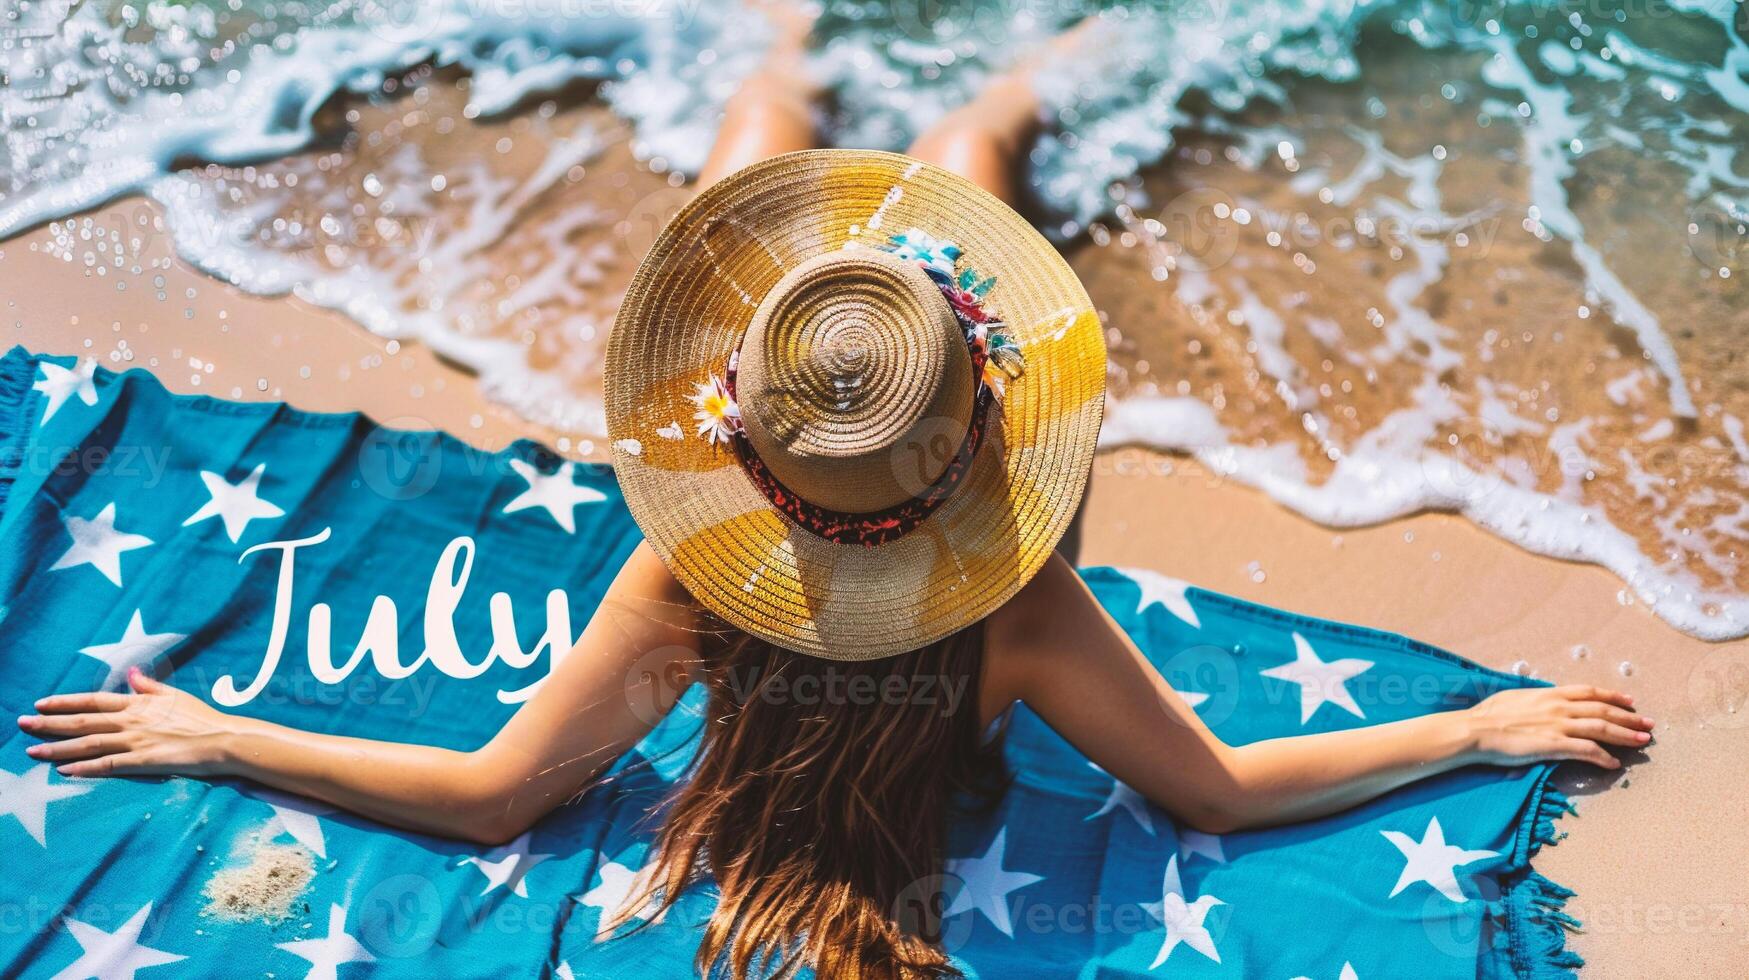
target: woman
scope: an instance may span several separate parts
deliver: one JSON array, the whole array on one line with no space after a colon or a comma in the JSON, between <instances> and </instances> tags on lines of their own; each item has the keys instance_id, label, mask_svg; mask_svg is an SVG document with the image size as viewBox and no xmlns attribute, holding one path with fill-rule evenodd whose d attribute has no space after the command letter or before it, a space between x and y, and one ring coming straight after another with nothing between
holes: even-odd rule
<instances>
[{"instance_id":1,"label":"woman","mask_svg":"<svg viewBox=\"0 0 1749 980\"><path fill-rule=\"evenodd\" d=\"M731 102L698 199L662 234L627 295L609 352L607 401L621 487L648 540L629 557L574 649L498 735L472 753L316 734L229 715L134 670L130 692L48 696L19 726L45 740L28 751L71 777L177 773L248 778L411 830L493 844L510 840L581 790L653 727L648 694L667 706L695 680L710 694L700 754L665 810L646 894L665 908L694 880L713 878L722 895L697 954L701 972L724 960L741 979L778 957L831 977L917 977L951 973L945 953L892 916L905 888L941 869L948 808L995 787L989 731L1020 701L1095 763L1189 826L1218 833L1333 814L1414 780L1462 766L1572 759L1617 768L1605 746L1642 747L1652 726L1623 694L1581 686L1504 691L1473 707L1373 727L1230 747L1218 740L1114 624L1054 548L1077 508L1097 432L1104 377L1101 327L1065 263L1010 208L1013 166L1039 110L1024 70L1005 77L926 133L904 158L886 154L786 154L812 145L812 91L800 66L807 25L788 22L767 64Z\"/></svg>"}]
</instances>

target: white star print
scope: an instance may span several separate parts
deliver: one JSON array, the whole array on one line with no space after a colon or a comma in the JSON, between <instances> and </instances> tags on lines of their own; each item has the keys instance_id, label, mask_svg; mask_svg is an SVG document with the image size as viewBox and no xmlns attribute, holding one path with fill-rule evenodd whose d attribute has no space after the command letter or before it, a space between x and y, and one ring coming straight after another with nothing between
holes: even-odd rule
<instances>
[{"instance_id":1,"label":"white star print","mask_svg":"<svg viewBox=\"0 0 1749 980\"><path fill-rule=\"evenodd\" d=\"M259 497L258 488L267 464L263 463L257 465L251 473L236 484L229 483L221 474L203 470L200 475L209 495L209 500L183 522L183 526L190 526L215 516L220 517L227 535L233 543L238 542L248 524L254 519L279 517L285 514L282 508Z\"/></svg>"},{"instance_id":2,"label":"white star print","mask_svg":"<svg viewBox=\"0 0 1749 980\"><path fill-rule=\"evenodd\" d=\"M140 945L139 938L149 917L153 903L149 902L112 933L70 918L64 920L67 930L83 949L82 955L55 975L53 980L132 980L136 971L181 961L188 957Z\"/></svg>"},{"instance_id":3,"label":"white star print","mask_svg":"<svg viewBox=\"0 0 1749 980\"><path fill-rule=\"evenodd\" d=\"M141 610L135 609L121 639L112 643L91 645L79 649L80 653L97 659L109 666L108 674L99 689L112 690L125 685L125 678L129 669L135 666L144 667L186 638L186 634L168 633L151 634L144 630Z\"/></svg>"},{"instance_id":4,"label":"white star print","mask_svg":"<svg viewBox=\"0 0 1749 980\"><path fill-rule=\"evenodd\" d=\"M1120 807L1129 813L1148 834L1153 835L1155 832L1146 800L1136 791L1121 781L1113 778L1113 786L1107 798L1099 809L1085 818L1084 821L1089 821L1113 812ZM1096 764L1089 762L1089 767L1103 775L1107 775L1103 769Z\"/></svg>"},{"instance_id":5,"label":"white star print","mask_svg":"<svg viewBox=\"0 0 1749 980\"><path fill-rule=\"evenodd\" d=\"M89 784L73 783L49 784L50 764L38 764L19 775L0 769L0 816L10 815L17 819L27 833L41 846L46 847L46 808L49 803L78 796L90 791L93 787Z\"/></svg>"},{"instance_id":6,"label":"white star print","mask_svg":"<svg viewBox=\"0 0 1749 980\"><path fill-rule=\"evenodd\" d=\"M528 483L528 488L503 507L502 513L507 514L533 507L543 507L567 533L575 533L574 509L578 504L604 501L607 496L592 488L576 484L573 477L576 466L575 462L566 461L552 475L541 474L532 464L512 458L509 463L513 470Z\"/></svg>"},{"instance_id":7,"label":"white star print","mask_svg":"<svg viewBox=\"0 0 1749 980\"><path fill-rule=\"evenodd\" d=\"M1222 841L1219 835L1207 834L1186 828L1180 832L1180 854L1187 863L1191 854L1198 854L1217 863L1226 863Z\"/></svg>"},{"instance_id":8,"label":"white star print","mask_svg":"<svg viewBox=\"0 0 1749 980\"><path fill-rule=\"evenodd\" d=\"M1177 688L1172 688L1190 708L1194 709L1207 701L1210 697L1209 693L1182 690Z\"/></svg>"},{"instance_id":9,"label":"white star print","mask_svg":"<svg viewBox=\"0 0 1749 980\"><path fill-rule=\"evenodd\" d=\"M1166 576L1148 569L1136 568L1118 568L1119 572L1132 580L1140 587L1141 593L1135 610L1140 614L1155 602L1163 605L1172 615L1191 626L1200 629L1200 621L1186 594L1190 584L1184 581Z\"/></svg>"},{"instance_id":10,"label":"white star print","mask_svg":"<svg viewBox=\"0 0 1749 980\"><path fill-rule=\"evenodd\" d=\"M962 885L943 917L947 918L971 910L981 912L1002 933L1012 938L1013 930L1006 898L1009 893L1043 880L1043 876L1021 872L1012 872L1004 870L1006 827L997 834L982 857L957 859L948 862L948 871L962 880Z\"/></svg>"},{"instance_id":11,"label":"white star print","mask_svg":"<svg viewBox=\"0 0 1749 980\"><path fill-rule=\"evenodd\" d=\"M374 962L376 958L353 937L345 931L346 907L332 903L329 913L327 934L319 939L307 939L274 944L279 948L309 961L312 965L304 980L336 980L339 964Z\"/></svg>"},{"instance_id":12,"label":"white star print","mask_svg":"<svg viewBox=\"0 0 1749 980\"><path fill-rule=\"evenodd\" d=\"M1345 686L1346 681L1371 668L1374 662L1351 658L1328 661L1321 660L1306 639L1297 632L1293 634L1296 651L1296 660L1259 672L1264 676L1291 682L1300 686L1302 724L1307 723L1324 703L1333 703L1357 717L1364 718L1364 713Z\"/></svg>"},{"instance_id":13,"label":"white star print","mask_svg":"<svg viewBox=\"0 0 1749 980\"><path fill-rule=\"evenodd\" d=\"M1345 961L1339 975L1338 980L1359 980L1358 975L1350 963ZM1296 980L1311 980L1311 978L1303 975L1293 979Z\"/></svg>"},{"instance_id":14,"label":"white star print","mask_svg":"<svg viewBox=\"0 0 1749 980\"><path fill-rule=\"evenodd\" d=\"M318 857L326 858L325 839L318 817L335 811L305 797L257 787L249 787L243 793L269 805L274 813L273 823Z\"/></svg>"},{"instance_id":15,"label":"white star print","mask_svg":"<svg viewBox=\"0 0 1749 980\"><path fill-rule=\"evenodd\" d=\"M598 909L601 915L594 942L601 943L612 936L614 924L621 919L621 913L635 895L643 893L647 876L655 866L647 865L643 869L635 870L617 861L607 861L598 871L600 882L577 899L580 904ZM657 911L659 903L653 893L629 918L659 923L665 916L666 910Z\"/></svg>"},{"instance_id":16,"label":"white star print","mask_svg":"<svg viewBox=\"0 0 1749 980\"><path fill-rule=\"evenodd\" d=\"M467 856L462 859L462 864L472 864L487 878L487 884L480 894L485 895L500 887L508 886L518 897L528 897L525 879L528 872L539 863L554 856L550 854L529 854L531 832L526 832L510 843L493 850L483 857Z\"/></svg>"},{"instance_id":17,"label":"white star print","mask_svg":"<svg viewBox=\"0 0 1749 980\"><path fill-rule=\"evenodd\" d=\"M1453 902L1463 903L1470 900L1459 887L1455 874L1455 867L1492 857L1497 857L1499 853L1489 850L1468 850L1447 844L1438 817L1432 817L1421 841L1417 842L1404 833L1393 831L1380 831L1402 854L1407 862L1389 897L1395 897L1411 884L1424 881Z\"/></svg>"},{"instance_id":18,"label":"white star print","mask_svg":"<svg viewBox=\"0 0 1749 980\"><path fill-rule=\"evenodd\" d=\"M50 571L90 564L117 586L122 586L121 553L152 545L153 540L145 536L118 531L115 527L116 504L112 501L92 519L63 515L63 524L75 543L52 565Z\"/></svg>"},{"instance_id":19,"label":"white star print","mask_svg":"<svg viewBox=\"0 0 1749 980\"><path fill-rule=\"evenodd\" d=\"M39 424L46 424L70 397L77 395L86 406L95 405L97 398L93 377L97 365L94 360L86 359L70 369L47 361L40 361L38 366L44 376L33 384L33 389L43 393L48 399Z\"/></svg>"},{"instance_id":20,"label":"white star print","mask_svg":"<svg viewBox=\"0 0 1749 980\"><path fill-rule=\"evenodd\" d=\"M1153 970L1164 964L1178 945L1182 943L1217 963L1220 958L1214 942L1205 925L1207 914L1214 906L1227 904L1212 895L1201 895L1193 902L1186 901L1175 855L1170 858L1164 875L1162 901L1155 903L1144 903L1143 908L1165 925L1165 936L1161 947L1149 969Z\"/></svg>"}]
</instances>

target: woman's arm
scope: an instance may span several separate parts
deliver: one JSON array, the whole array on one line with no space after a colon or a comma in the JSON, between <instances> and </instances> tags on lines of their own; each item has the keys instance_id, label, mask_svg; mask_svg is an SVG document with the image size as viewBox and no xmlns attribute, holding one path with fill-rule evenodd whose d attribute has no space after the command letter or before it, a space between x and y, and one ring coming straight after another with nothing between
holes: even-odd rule
<instances>
[{"instance_id":1,"label":"woman's arm","mask_svg":"<svg viewBox=\"0 0 1749 980\"><path fill-rule=\"evenodd\" d=\"M1631 711L1631 698L1616 692L1580 686L1514 690L1498 693L1473 707L1345 731L1272 739L1234 748L1220 741L1117 627L1067 563L1055 555L1032 583L988 621L986 679L991 705L1005 698L1023 700L1051 727L1103 769L1192 826L1218 833L1307 819L1344 810L1410 782L1472 763L1520 764L1543 760L1581 759L1608 769L1620 764L1603 746L1641 747L1648 742L1652 721Z\"/></svg>"},{"instance_id":2,"label":"woman's arm","mask_svg":"<svg viewBox=\"0 0 1749 980\"><path fill-rule=\"evenodd\" d=\"M698 663L698 634L690 599L646 544L640 544L622 567L580 639L533 696L486 746L471 752L313 733L224 713L197 698L134 672L130 679L134 692L55 695L37 702L38 715L19 719L20 728L34 735L58 739L29 747L31 757L58 763L62 774L77 776L153 774L233 775L318 799L389 824L433 834L496 843L511 839L581 787L646 734L687 684Z\"/></svg>"}]
</instances>

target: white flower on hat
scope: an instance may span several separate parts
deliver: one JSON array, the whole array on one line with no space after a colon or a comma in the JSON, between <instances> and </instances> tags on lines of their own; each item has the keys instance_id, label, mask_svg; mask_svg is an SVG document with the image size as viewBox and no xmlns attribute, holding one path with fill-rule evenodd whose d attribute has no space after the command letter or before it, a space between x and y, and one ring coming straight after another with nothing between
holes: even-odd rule
<instances>
[{"instance_id":1,"label":"white flower on hat","mask_svg":"<svg viewBox=\"0 0 1749 980\"><path fill-rule=\"evenodd\" d=\"M692 416L698 423L696 432L710 444L726 443L740 430L741 420L738 405L728 391L725 382L713 372L708 381L695 385L695 393L687 397L699 410Z\"/></svg>"}]
</instances>

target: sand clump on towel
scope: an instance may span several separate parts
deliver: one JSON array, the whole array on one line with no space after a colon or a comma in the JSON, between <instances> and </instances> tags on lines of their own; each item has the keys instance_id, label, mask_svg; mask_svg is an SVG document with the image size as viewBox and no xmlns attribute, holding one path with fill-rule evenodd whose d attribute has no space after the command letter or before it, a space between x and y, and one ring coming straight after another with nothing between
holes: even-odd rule
<instances>
[{"instance_id":1,"label":"sand clump on towel","mask_svg":"<svg viewBox=\"0 0 1749 980\"><path fill-rule=\"evenodd\" d=\"M232 922L257 921L275 924L291 917L294 904L313 878L315 872L312 853L302 846L266 843L254 839L244 850L248 863L225 868L213 875L202 891L209 901L201 914Z\"/></svg>"}]
</instances>

